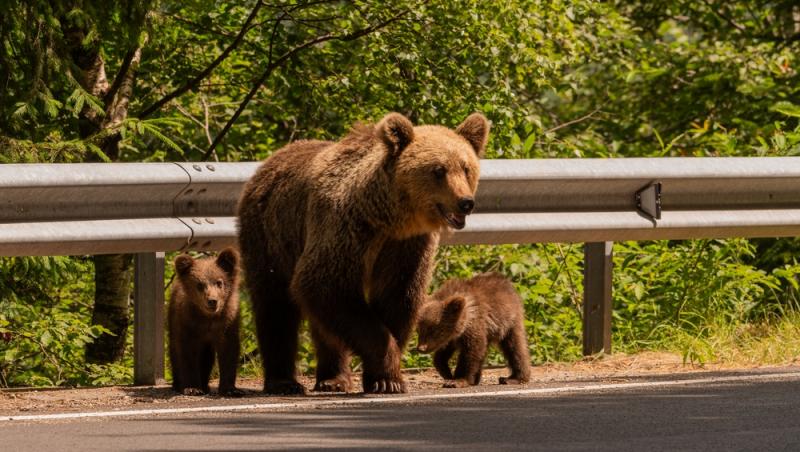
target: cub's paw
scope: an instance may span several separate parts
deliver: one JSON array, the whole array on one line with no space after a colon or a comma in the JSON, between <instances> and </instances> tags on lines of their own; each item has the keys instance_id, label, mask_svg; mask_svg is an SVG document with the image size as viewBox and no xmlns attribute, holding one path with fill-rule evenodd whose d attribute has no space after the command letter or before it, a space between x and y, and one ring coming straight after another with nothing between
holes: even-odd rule
<instances>
[{"instance_id":1,"label":"cub's paw","mask_svg":"<svg viewBox=\"0 0 800 452\"><path fill-rule=\"evenodd\" d=\"M386 377L382 378L372 379L365 377L363 387L365 393L386 394L390 394L403 393L407 392L405 383L402 378L398 376L395 378Z\"/></svg>"},{"instance_id":2,"label":"cub's paw","mask_svg":"<svg viewBox=\"0 0 800 452\"><path fill-rule=\"evenodd\" d=\"M470 386L470 384L464 379L457 379L453 380L447 380L443 385L444 388L462 388Z\"/></svg>"},{"instance_id":3,"label":"cub's paw","mask_svg":"<svg viewBox=\"0 0 800 452\"><path fill-rule=\"evenodd\" d=\"M234 388L219 389L218 395L222 397L229 397L236 398L245 396L246 394L245 392L239 389L234 387Z\"/></svg>"},{"instance_id":4,"label":"cub's paw","mask_svg":"<svg viewBox=\"0 0 800 452\"><path fill-rule=\"evenodd\" d=\"M207 394L202 389L196 388L184 388L182 392L183 395L190 396L201 396Z\"/></svg>"},{"instance_id":5,"label":"cub's paw","mask_svg":"<svg viewBox=\"0 0 800 452\"><path fill-rule=\"evenodd\" d=\"M515 377L499 377L499 384L504 385L520 385L524 384L528 382L528 380Z\"/></svg>"},{"instance_id":6,"label":"cub's paw","mask_svg":"<svg viewBox=\"0 0 800 452\"><path fill-rule=\"evenodd\" d=\"M295 380L265 380L263 392L272 395L305 395L306 391L304 386Z\"/></svg>"},{"instance_id":7,"label":"cub's paw","mask_svg":"<svg viewBox=\"0 0 800 452\"><path fill-rule=\"evenodd\" d=\"M344 376L340 376L335 378L317 381L313 390L313 391L318 392L349 392L351 388L351 382L349 377Z\"/></svg>"}]
</instances>

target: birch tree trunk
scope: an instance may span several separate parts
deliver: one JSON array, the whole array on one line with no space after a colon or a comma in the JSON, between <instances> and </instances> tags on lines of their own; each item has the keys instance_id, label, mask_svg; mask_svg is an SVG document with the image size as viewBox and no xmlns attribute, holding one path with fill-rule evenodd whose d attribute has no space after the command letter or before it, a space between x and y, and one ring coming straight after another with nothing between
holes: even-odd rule
<instances>
[{"instance_id":1,"label":"birch tree trunk","mask_svg":"<svg viewBox=\"0 0 800 452\"><path fill-rule=\"evenodd\" d=\"M111 85L107 79L104 60L100 51L100 42L96 40L87 45L83 42L87 34L87 29L69 28L65 33L73 61L81 73L76 75L83 88L96 97L104 100L104 115L100 115L87 106L80 114L80 135L84 138L119 125L128 116L128 106L135 80L135 73L141 57L141 49L137 47L127 54L119 73ZM96 363L110 363L123 357L130 318L132 266L132 255L124 254L94 256L95 272L95 295L91 324L104 326L112 334L102 334L86 347L86 361ZM99 146L110 160L119 159L119 133L109 135ZM92 156L88 160L99 161L98 156Z\"/></svg>"}]
</instances>

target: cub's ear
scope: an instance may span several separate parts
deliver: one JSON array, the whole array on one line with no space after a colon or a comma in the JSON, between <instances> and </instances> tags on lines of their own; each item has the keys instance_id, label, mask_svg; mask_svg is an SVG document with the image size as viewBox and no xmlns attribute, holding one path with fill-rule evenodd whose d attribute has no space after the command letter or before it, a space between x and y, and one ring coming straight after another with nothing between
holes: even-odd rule
<instances>
[{"instance_id":1,"label":"cub's ear","mask_svg":"<svg viewBox=\"0 0 800 452\"><path fill-rule=\"evenodd\" d=\"M454 296L444 301L442 320L454 324L460 322L465 316L466 299L462 296Z\"/></svg>"},{"instance_id":2,"label":"cub's ear","mask_svg":"<svg viewBox=\"0 0 800 452\"><path fill-rule=\"evenodd\" d=\"M480 113L474 113L470 115L457 127L456 132L464 138L470 143L478 157L483 157L488 139L490 124L487 118Z\"/></svg>"},{"instance_id":3,"label":"cub's ear","mask_svg":"<svg viewBox=\"0 0 800 452\"><path fill-rule=\"evenodd\" d=\"M221 268L228 274L232 276L236 275L238 267L239 257L238 252L234 249L229 247L220 252L216 259L217 265Z\"/></svg>"},{"instance_id":4,"label":"cub's ear","mask_svg":"<svg viewBox=\"0 0 800 452\"><path fill-rule=\"evenodd\" d=\"M180 254L175 260L175 264L174 264L176 272L179 276L186 276L190 271L194 264L194 259L190 255L186 254Z\"/></svg>"},{"instance_id":5,"label":"cub's ear","mask_svg":"<svg viewBox=\"0 0 800 452\"><path fill-rule=\"evenodd\" d=\"M376 128L377 134L390 150L390 154L394 157L398 156L408 145L414 138L413 124L404 116L398 113L389 113L377 124Z\"/></svg>"}]
</instances>

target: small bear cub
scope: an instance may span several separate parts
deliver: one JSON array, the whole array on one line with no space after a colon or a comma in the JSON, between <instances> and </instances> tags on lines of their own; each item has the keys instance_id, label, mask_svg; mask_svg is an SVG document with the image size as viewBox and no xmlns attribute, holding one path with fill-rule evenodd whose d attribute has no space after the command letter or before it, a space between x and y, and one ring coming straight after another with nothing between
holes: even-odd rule
<instances>
[{"instance_id":1,"label":"small bear cub","mask_svg":"<svg viewBox=\"0 0 800 452\"><path fill-rule=\"evenodd\" d=\"M225 396L239 396L243 393L235 387L240 348L239 331L240 321L238 295L238 270L239 256L233 248L227 248L216 257L195 259L186 254L179 255L175 260L176 277L170 299L168 310L169 354L173 376L173 390L186 395L200 395L209 393L209 381L216 353L220 378L218 393Z\"/></svg>"},{"instance_id":2,"label":"small bear cub","mask_svg":"<svg viewBox=\"0 0 800 452\"><path fill-rule=\"evenodd\" d=\"M446 281L439 290L432 294L421 308L418 324L418 351L423 352L434 352L434 366L446 381L443 387L462 387L479 384L483 364L490 344L499 344L511 372L510 377L500 377L499 384L520 384L528 382L530 377L530 362L527 338L525 332L522 300L510 281L499 273L484 273L467 280L453 279ZM459 354L455 371L451 372L449 360L457 350Z\"/></svg>"}]
</instances>

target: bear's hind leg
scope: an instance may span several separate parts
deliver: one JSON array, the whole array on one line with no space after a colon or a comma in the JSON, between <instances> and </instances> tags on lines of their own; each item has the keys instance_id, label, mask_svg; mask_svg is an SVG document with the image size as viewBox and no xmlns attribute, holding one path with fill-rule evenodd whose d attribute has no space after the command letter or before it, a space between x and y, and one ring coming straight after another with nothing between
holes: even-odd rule
<instances>
[{"instance_id":1,"label":"bear's hind leg","mask_svg":"<svg viewBox=\"0 0 800 452\"><path fill-rule=\"evenodd\" d=\"M256 331L264 374L264 392L270 394L292 395L305 394L305 387L297 381L295 360L298 346L298 335L301 318L300 311L290 298L286 285L269 276L248 274L248 283L253 303Z\"/></svg>"},{"instance_id":2,"label":"bear's hind leg","mask_svg":"<svg viewBox=\"0 0 800 452\"><path fill-rule=\"evenodd\" d=\"M311 332L317 359L316 380L314 391L327 392L349 392L351 388L351 383L350 360L351 356L345 345L335 339L327 338L316 328L312 324Z\"/></svg>"},{"instance_id":3,"label":"bear's hind leg","mask_svg":"<svg viewBox=\"0 0 800 452\"><path fill-rule=\"evenodd\" d=\"M218 391L219 395L236 397L244 395L244 392L235 387L237 371L239 363L240 350L239 327L239 319L237 318L232 326L226 330L222 337L218 339L217 351L218 367L220 377Z\"/></svg>"},{"instance_id":4,"label":"bear's hind leg","mask_svg":"<svg viewBox=\"0 0 800 452\"><path fill-rule=\"evenodd\" d=\"M527 339L523 325L520 321L515 327L500 343L501 348L512 374L508 377L502 377L498 380L500 384L520 384L527 383L530 378L530 359Z\"/></svg>"},{"instance_id":5,"label":"bear's hind leg","mask_svg":"<svg viewBox=\"0 0 800 452\"><path fill-rule=\"evenodd\" d=\"M200 387L203 392L207 394L210 392L209 387L209 382L214 362L214 348L209 344L202 348L202 351L200 357Z\"/></svg>"}]
</instances>

